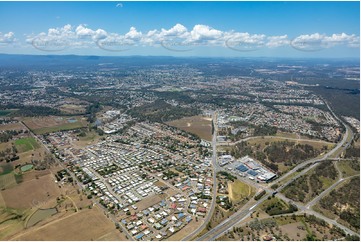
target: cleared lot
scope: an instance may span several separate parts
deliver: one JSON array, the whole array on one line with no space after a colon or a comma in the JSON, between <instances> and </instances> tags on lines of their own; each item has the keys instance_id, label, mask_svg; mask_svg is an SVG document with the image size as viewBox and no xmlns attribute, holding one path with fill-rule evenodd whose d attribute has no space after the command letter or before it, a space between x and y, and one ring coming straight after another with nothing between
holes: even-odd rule
<instances>
[{"instance_id":1,"label":"cleared lot","mask_svg":"<svg viewBox=\"0 0 361 242\"><path fill-rule=\"evenodd\" d=\"M125 236L122 233L115 229L115 225L107 218L99 208L95 207L91 209L85 209L61 219L49 223L37 229L31 230L15 238L17 240L48 240L46 241L59 240L68 241L73 240L77 241L92 240L126 240Z\"/></svg>"},{"instance_id":2,"label":"cleared lot","mask_svg":"<svg viewBox=\"0 0 361 242\"><path fill-rule=\"evenodd\" d=\"M205 140L211 141L212 137L212 131L211 118L206 117L202 116L194 116L190 117L187 117L180 119L167 122L167 124L178 128L183 130L197 135L201 138Z\"/></svg>"}]
</instances>

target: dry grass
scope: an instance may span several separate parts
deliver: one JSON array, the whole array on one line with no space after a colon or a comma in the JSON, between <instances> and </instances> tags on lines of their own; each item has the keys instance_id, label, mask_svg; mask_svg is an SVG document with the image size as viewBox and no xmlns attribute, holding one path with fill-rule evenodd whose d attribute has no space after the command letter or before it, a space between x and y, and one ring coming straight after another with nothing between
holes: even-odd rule
<instances>
[{"instance_id":1,"label":"dry grass","mask_svg":"<svg viewBox=\"0 0 361 242\"><path fill-rule=\"evenodd\" d=\"M52 175L47 175L43 176L38 179L34 179L21 183L14 187L5 190L1 192L5 202L6 206L10 208L17 208L24 209L34 207L34 206L41 207L46 204L50 201L56 199L56 197L60 195L59 189L55 183Z\"/></svg>"},{"instance_id":2,"label":"dry grass","mask_svg":"<svg viewBox=\"0 0 361 242\"><path fill-rule=\"evenodd\" d=\"M21 240L45 240L49 241L54 240L61 240L66 241L75 240L80 241L89 240L106 240L110 239L115 240L126 240L125 236L115 229L115 224L105 217L102 211L98 207L94 207L91 209L85 209L61 219L56 220L40 227L25 232L21 235L12 239Z\"/></svg>"},{"instance_id":3,"label":"dry grass","mask_svg":"<svg viewBox=\"0 0 361 242\"><path fill-rule=\"evenodd\" d=\"M237 202L241 200L246 197L250 196L252 192L252 188L248 185L238 180L233 181L235 182L228 182L228 187L229 197L232 201L233 202Z\"/></svg>"},{"instance_id":4,"label":"dry grass","mask_svg":"<svg viewBox=\"0 0 361 242\"><path fill-rule=\"evenodd\" d=\"M168 125L174 126L178 128L197 135L201 138L205 140L211 141L212 137L211 131L212 133L211 119L207 117L201 116L193 116L191 117L187 117L180 119L167 122Z\"/></svg>"},{"instance_id":5,"label":"dry grass","mask_svg":"<svg viewBox=\"0 0 361 242\"><path fill-rule=\"evenodd\" d=\"M148 197L142 200L134 205L138 207L137 211L140 211L145 209L155 204L160 202L163 198L159 195L153 195L155 196Z\"/></svg>"},{"instance_id":6,"label":"dry grass","mask_svg":"<svg viewBox=\"0 0 361 242\"><path fill-rule=\"evenodd\" d=\"M297 223L292 223L280 226L280 229L289 235L290 239L293 240L300 240L304 239L307 235L307 232L308 231L297 228L298 226L302 226L304 225L300 222L295 222ZM296 235L298 234L299 236Z\"/></svg>"},{"instance_id":7,"label":"dry grass","mask_svg":"<svg viewBox=\"0 0 361 242\"><path fill-rule=\"evenodd\" d=\"M197 222L194 218L193 220L179 231L168 238L165 240L170 241L179 241L183 239L183 238L191 233L199 227L203 223L202 219L199 219Z\"/></svg>"},{"instance_id":8,"label":"dry grass","mask_svg":"<svg viewBox=\"0 0 361 242\"><path fill-rule=\"evenodd\" d=\"M15 123L11 124L1 124L0 126L0 130L20 130L24 129L24 126L20 123Z\"/></svg>"},{"instance_id":9,"label":"dry grass","mask_svg":"<svg viewBox=\"0 0 361 242\"><path fill-rule=\"evenodd\" d=\"M16 181L13 173L11 171L11 173L3 175L0 176L0 189L7 189L16 185Z\"/></svg>"},{"instance_id":10,"label":"dry grass","mask_svg":"<svg viewBox=\"0 0 361 242\"><path fill-rule=\"evenodd\" d=\"M83 113L85 112L85 108L87 108L83 105L66 104L59 106L59 108L62 112L70 114Z\"/></svg>"},{"instance_id":11,"label":"dry grass","mask_svg":"<svg viewBox=\"0 0 361 242\"><path fill-rule=\"evenodd\" d=\"M59 131L62 130L67 130L74 129L86 126L88 124L87 123L82 117L78 116L72 117L78 120L77 121L77 122L72 123L68 122L69 117L68 117L46 116L48 117L30 118L26 118L24 119L24 123L36 134L42 134Z\"/></svg>"}]
</instances>

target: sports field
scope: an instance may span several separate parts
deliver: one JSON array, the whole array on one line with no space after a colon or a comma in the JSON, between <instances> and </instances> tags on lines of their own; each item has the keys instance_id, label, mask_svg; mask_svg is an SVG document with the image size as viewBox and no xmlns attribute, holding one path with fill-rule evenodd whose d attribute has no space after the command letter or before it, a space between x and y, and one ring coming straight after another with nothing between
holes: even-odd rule
<instances>
[{"instance_id":1,"label":"sports field","mask_svg":"<svg viewBox=\"0 0 361 242\"><path fill-rule=\"evenodd\" d=\"M15 145L18 151L21 152L26 152L30 150L34 150L40 147L40 145L36 142L35 138L31 137L27 137L29 138L22 138L15 141Z\"/></svg>"}]
</instances>

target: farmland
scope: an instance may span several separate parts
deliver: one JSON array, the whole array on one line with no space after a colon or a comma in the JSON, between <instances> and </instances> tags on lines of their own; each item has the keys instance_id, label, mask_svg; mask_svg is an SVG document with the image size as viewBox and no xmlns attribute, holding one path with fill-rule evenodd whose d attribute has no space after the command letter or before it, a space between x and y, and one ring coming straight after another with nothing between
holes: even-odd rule
<instances>
[{"instance_id":1,"label":"farmland","mask_svg":"<svg viewBox=\"0 0 361 242\"><path fill-rule=\"evenodd\" d=\"M26 118L25 117L24 122L29 129L30 129L36 134L43 134L60 131L67 130L75 129L87 126L87 122L80 117L72 117L48 116L49 117L31 118Z\"/></svg>"},{"instance_id":2,"label":"farmland","mask_svg":"<svg viewBox=\"0 0 361 242\"><path fill-rule=\"evenodd\" d=\"M191 117L187 117L167 122L168 125L176 127L180 129L194 134L199 136L201 138L210 141L212 133L211 135L212 130L211 119L203 116L193 116Z\"/></svg>"}]
</instances>

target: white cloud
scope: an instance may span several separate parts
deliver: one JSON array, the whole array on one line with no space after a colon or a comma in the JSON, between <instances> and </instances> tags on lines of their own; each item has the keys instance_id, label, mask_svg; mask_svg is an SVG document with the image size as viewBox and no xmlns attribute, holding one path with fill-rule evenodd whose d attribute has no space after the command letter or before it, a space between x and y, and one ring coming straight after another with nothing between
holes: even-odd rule
<instances>
[{"instance_id":1,"label":"white cloud","mask_svg":"<svg viewBox=\"0 0 361 242\"><path fill-rule=\"evenodd\" d=\"M268 43L267 41L266 46L271 48L285 46L290 44L290 40L289 40L287 35L282 35L284 36L271 36L267 37Z\"/></svg>"},{"instance_id":2,"label":"white cloud","mask_svg":"<svg viewBox=\"0 0 361 242\"><path fill-rule=\"evenodd\" d=\"M245 32L229 31L224 31L213 28L209 26L200 24L196 25L189 31L184 25L178 23L168 29L161 28L160 30L155 29L144 32L139 31L134 27L130 27L129 31L125 33L110 33L103 29L93 29L83 24L76 26L66 25L59 28L50 28L47 32L43 32L36 35L27 35L27 42L33 44L34 39L59 43L65 43L74 48L87 48L99 46L99 40L105 45L108 42L113 44L139 46L179 45L194 46L221 46L241 50L265 48L277 48L289 45L301 50L324 48L329 48L338 45L342 45L350 47L359 47L359 37L353 34L349 35L345 33L337 34L333 34L329 36L317 33L300 35L291 41L287 35L273 36L267 36L261 33L257 34ZM0 34L0 43L10 42L15 39L13 32L6 34Z\"/></svg>"},{"instance_id":3,"label":"white cloud","mask_svg":"<svg viewBox=\"0 0 361 242\"><path fill-rule=\"evenodd\" d=\"M125 38L135 40L140 40L142 37L143 36L142 33L137 31L135 27L131 27L128 33L125 34Z\"/></svg>"},{"instance_id":4,"label":"white cloud","mask_svg":"<svg viewBox=\"0 0 361 242\"><path fill-rule=\"evenodd\" d=\"M12 32L4 33L4 34L0 32L0 44L10 44L15 42L16 41L15 36L16 35Z\"/></svg>"},{"instance_id":5,"label":"white cloud","mask_svg":"<svg viewBox=\"0 0 361 242\"><path fill-rule=\"evenodd\" d=\"M316 33L312 33L314 34L309 34L301 35L292 40L291 43L292 46L299 49L312 50L320 49L325 48L330 48L338 45L342 45L355 48L359 47L359 43L360 41L359 36L353 35L355 34L349 35L344 33L338 34L333 34L329 36L328 36L324 34Z\"/></svg>"},{"instance_id":6,"label":"white cloud","mask_svg":"<svg viewBox=\"0 0 361 242\"><path fill-rule=\"evenodd\" d=\"M191 42L197 41L208 40L214 40L219 38L222 37L223 33L222 31L214 29L206 25L195 25L190 33L191 38Z\"/></svg>"},{"instance_id":7,"label":"white cloud","mask_svg":"<svg viewBox=\"0 0 361 242\"><path fill-rule=\"evenodd\" d=\"M121 3L117 3L116 5L117 9L118 7L122 8L123 6L123 4Z\"/></svg>"}]
</instances>

